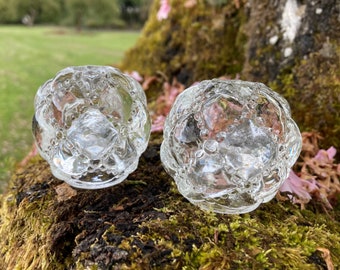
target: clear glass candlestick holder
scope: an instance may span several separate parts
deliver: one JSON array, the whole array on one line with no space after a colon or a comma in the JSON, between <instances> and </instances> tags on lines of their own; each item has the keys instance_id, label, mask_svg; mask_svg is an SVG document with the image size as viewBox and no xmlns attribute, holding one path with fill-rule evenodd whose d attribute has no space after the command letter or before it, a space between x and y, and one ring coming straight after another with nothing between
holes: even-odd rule
<instances>
[{"instance_id":1,"label":"clear glass candlestick holder","mask_svg":"<svg viewBox=\"0 0 340 270\"><path fill-rule=\"evenodd\" d=\"M187 89L178 96L165 122L164 135L164 140L161 146L161 160L166 170L174 179L180 193L190 201L203 209L228 214L237 214L249 212L255 209L262 203L267 202L273 198L281 185L288 175L290 169L297 159L301 149L301 135L296 123L292 120L289 105L284 98L263 84L236 80L222 80L214 79L202 82Z\"/></svg>"},{"instance_id":2,"label":"clear glass candlestick holder","mask_svg":"<svg viewBox=\"0 0 340 270\"><path fill-rule=\"evenodd\" d=\"M120 183L133 171L137 168L139 158L147 146L150 134L150 118L146 106L146 97L142 88L134 79L122 73L118 69L107 66L79 66L65 68L38 89L35 99L35 113L33 119L33 133L37 147L41 156L50 164L51 170L55 177L66 182L75 187L89 189L105 188Z\"/></svg>"}]
</instances>

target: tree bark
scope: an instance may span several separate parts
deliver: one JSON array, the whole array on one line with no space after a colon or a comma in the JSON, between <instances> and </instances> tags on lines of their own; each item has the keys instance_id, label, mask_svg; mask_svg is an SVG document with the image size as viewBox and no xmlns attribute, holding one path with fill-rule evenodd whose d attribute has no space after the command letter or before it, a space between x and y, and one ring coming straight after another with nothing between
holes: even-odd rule
<instances>
[{"instance_id":1,"label":"tree bark","mask_svg":"<svg viewBox=\"0 0 340 270\"><path fill-rule=\"evenodd\" d=\"M170 2L172 8L167 19L158 21L156 15L161 1L154 1L150 17L136 46L127 53L122 65L125 70L136 70L148 77L162 71L171 81L174 77L180 82L188 86L196 81L223 76L231 78L239 77L245 80L262 82L268 85L274 90L284 95L290 103L293 116L302 131L317 130L326 138L324 147L340 146L340 78L340 5L338 0L302 1L293 0L209 1L190 1L174 0ZM188 7L188 2L195 2L195 5Z\"/></svg>"}]
</instances>

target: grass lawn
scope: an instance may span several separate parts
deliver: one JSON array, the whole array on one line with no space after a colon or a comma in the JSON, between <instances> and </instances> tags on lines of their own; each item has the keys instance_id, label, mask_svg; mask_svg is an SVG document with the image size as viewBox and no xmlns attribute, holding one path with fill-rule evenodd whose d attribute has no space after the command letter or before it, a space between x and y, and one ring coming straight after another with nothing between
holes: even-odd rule
<instances>
[{"instance_id":1,"label":"grass lawn","mask_svg":"<svg viewBox=\"0 0 340 270\"><path fill-rule=\"evenodd\" d=\"M33 143L31 132L31 121L33 113L33 104L34 96L39 86L63 68L74 65L114 65L120 62L125 51L133 45L139 36L139 32L107 31L96 31L77 33L72 29L48 27L0 26L0 131L0 191L8 179L10 170L27 154Z\"/></svg>"}]
</instances>

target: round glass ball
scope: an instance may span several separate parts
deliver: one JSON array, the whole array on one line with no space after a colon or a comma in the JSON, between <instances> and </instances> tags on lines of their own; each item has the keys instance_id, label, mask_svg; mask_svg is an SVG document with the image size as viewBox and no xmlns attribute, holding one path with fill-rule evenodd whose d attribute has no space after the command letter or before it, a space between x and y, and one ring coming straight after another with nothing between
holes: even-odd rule
<instances>
[{"instance_id":1,"label":"round glass ball","mask_svg":"<svg viewBox=\"0 0 340 270\"><path fill-rule=\"evenodd\" d=\"M192 203L203 209L228 214L237 214L249 212L255 209L262 203L267 202L273 198L284 180L288 177L289 171L300 153L302 141L300 132L296 124L292 119L288 103L284 98L263 84L236 80L224 80L214 79L204 81L187 89L178 96L165 122L164 133L164 140L161 146L161 160L166 170L174 179L180 193Z\"/></svg>"},{"instance_id":2,"label":"round glass ball","mask_svg":"<svg viewBox=\"0 0 340 270\"><path fill-rule=\"evenodd\" d=\"M35 99L35 113L33 119L33 133L37 147L41 156L50 164L51 170L55 177L66 182L75 187L89 189L97 189L112 186L121 182L132 172L137 168L139 157L146 149L150 134L150 119L146 105L146 96L141 86L132 78L115 68L107 66L78 66L63 69L38 89Z\"/></svg>"}]
</instances>

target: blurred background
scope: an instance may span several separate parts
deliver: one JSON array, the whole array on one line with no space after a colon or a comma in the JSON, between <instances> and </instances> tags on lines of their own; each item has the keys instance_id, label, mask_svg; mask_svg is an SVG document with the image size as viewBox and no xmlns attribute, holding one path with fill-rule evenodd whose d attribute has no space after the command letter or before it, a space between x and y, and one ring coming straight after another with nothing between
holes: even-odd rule
<instances>
[{"instance_id":1,"label":"blurred background","mask_svg":"<svg viewBox=\"0 0 340 270\"><path fill-rule=\"evenodd\" d=\"M125 51L133 46L138 38L142 27L148 16L148 13L152 0L12 0L0 0L0 158L0 193L10 176L10 171L25 157L32 147L33 141L31 133L31 121L33 113L33 100L38 87L62 69L68 66L79 65L119 65Z\"/></svg>"},{"instance_id":2,"label":"blurred background","mask_svg":"<svg viewBox=\"0 0 340 270\"><path fill-rule=\"evenodd\" d=\"M72 0L0 0L0 24L23 24L31 26L44 24L64 26L75 26L79 31L83 28L100 28L113 29L140 28L147 18L150 4L152 0Z\"/></svg>"}]
</instances>

